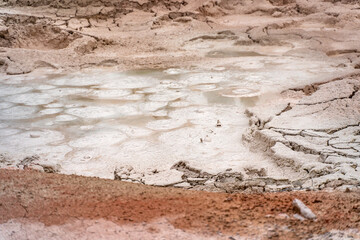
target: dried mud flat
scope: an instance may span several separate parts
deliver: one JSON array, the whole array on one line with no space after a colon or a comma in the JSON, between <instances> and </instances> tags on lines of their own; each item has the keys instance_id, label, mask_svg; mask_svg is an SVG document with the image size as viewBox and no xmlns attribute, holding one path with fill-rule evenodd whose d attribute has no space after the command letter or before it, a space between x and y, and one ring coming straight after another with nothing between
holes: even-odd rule
<instances>
[{"instance_id":1,"label":"dried mud flat","mask_svg":"<svg viewBox=\"0 0 360 240\"><path fill-rule=\"evenodd\" d=\"M59 173L101 177L150 185L232 193L210 193L158 188L104 180L24 171L0 170L4 186L1 193L2 224L0 230L13 229L3 238L18 239L60 238L70 239L99 234L95 238L169 238L180 236L185 239L212 238L332 238L358 237L358 191L360 184L360 6L357 1L256 0L186 1L115 1L111 0L63 1L1 1L0 16L0 168L33 169L49 173ZM316 221L302 221L293 217L291 202L296 197L303 201L319 215ZM113 202L119 202L121 210L110 211ZM278 193L293 190L309 190L296 192ZM34 202L41 203L41 209L34 206ZM314 190L336 191L332 192L311 192ZM84 235L83 228L91 229ZM33 185L38 180L43 184Z\"/></svg>"}]
</instances>

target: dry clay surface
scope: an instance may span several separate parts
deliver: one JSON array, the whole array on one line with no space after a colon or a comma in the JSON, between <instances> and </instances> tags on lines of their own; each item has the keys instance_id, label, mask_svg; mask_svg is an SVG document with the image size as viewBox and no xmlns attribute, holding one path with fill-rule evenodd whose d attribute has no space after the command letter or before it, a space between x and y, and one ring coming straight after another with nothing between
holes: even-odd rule
<instances>
[{"instance_id":1,"label":"dry clay surface","mask_svg":"<svg viewBox=\"0 0 360 240\"><path fill-rule=\"evenodd\" d=\"M359 147L360 141L360 92L360 78L356 75L342 79L316 85L300 90L291 90L283 92L282 105L278 101L273 105L250 108L246 111L250 117L251 126L247 133L242 136L253 148L260 149L270 155L280 166L293 168L294 170L306 173L307 179L297 182L300 186L313 187L321 189L327 187L334 188L344 185L352 185L359 186L360 175L358 165L360 157ZM314 88L316 92L303 96L309 89Z\"/></svg>"},{"instance_id":2,"label":"dry clay surface","mask_svg":"<svg viewBox=\"0 0 360 240\"><path fill-rule=\"evenodd\" d=\"M214 62L213 55L219 58L237 57L243 51L266 51L284 54L310 57L320 53L324 54L340 61L336 66L342 68L347 66L358 67L359 37L359 4L355 1L315 1L297 0L285 1L249 0L235 1L228 0L218 1L177 1L173 0L155 1L95 1L3 1L0 13L0 39L2 71L8 74L18 74L27 73L39 68L74 70L90 68L111 68L118 69L186 67L199 64L205 66Z\"/></svg>"},{"instance_id":3,"label":"dry clay surface","mask_svg":"<svg viewBox=\"0 0 360 240\"><path fill-rule=\"evenodd\" d=\"M109 180L76 176L42 173L34 171L19 171L1 169L0 174L0 237L5 240L62 239L234 239L359 239L359 217L360 205L358 192L293 192L254 194L240 193L236 194L214 193L155 187ZM316 220L306 220L292 207L292 202L295 198L300 199L316 214Z\"/></svg>"},{"instance_id":4,"label":"dry clay surface","mask_svg":"<svg viewBox=\"0 0 360 240\"><path fill-rule=\"evenodd\" d=\"M359 4L355 1L226 1L1 1L0 58L3 81L1 110L2 145L1 166L23 168L31 167L50 172L76 173L158 185L226 191L272 191L288 189L350 188L359 186L359 78L357 74L359 67ZM135 155L126 163L114 164L111 160L104 168L86 163L89 159L99 159L98 152L77 152L78 148L89 147L88 136L64 143L66 126L71 122L86 123L76 127L87 133L94 125L88 118L101 117L113 117L114 106L103 108L79 104L84 98L99 99L104 106L112 96L118 100L130 102L152 100L143 105L152 121L146 124L146 129L140 128L140 137L149 133L149 129L157 131L172 130L185 126L187 131L173 131L156 137L172 151L181 153L164 164L144 166L140 163L151 163L152 154L146 155L151 161L144 161ZM61 78L65 72L92 70L120 71L144 68L166 70L168 75L180 75L180 79L167 79L151 90L146 83L123 89L113 85L100 86L99 79L85 79L83 83L77 76ZM226 98L231 98L230 106L202 121L202 114L215 111L204 108L198 113L199 100L188 93L173 91L174 88L209 94L215 92ZM119 143L129 138L133 140L133 131L123 126L115 137L113 132L100 135L101 139ZM43 81L36 78L38 72L50 72L50 81L36 87L24 85ZM131 141L121 147L126 150L146 147L146 141ZM186 138L197 131L201 132L182 148L177 145L179 136ZM195 145L199 153L187 162L185 152ZM79 98L73 105L55 102L54 97L74 100L73 94ZM130 106L126 105L121 114L139 114ZM233 114L222 123L216 123L224 112ZM181 79L181 74L187 71L201 73ZM37 154L9 150L29 149L36 148ZM228 79L240 79L237 85L222 83ZM67 164L69 159L78 159L82 165ZM42 121L45 115L51 115L56 121ZM174 112L166 111L175 107L185 108ZM216 161L220 154L227 164ZM44 126L53 126L58 129L45 130ZM250 121L243 115L246 107ZM13 127L25 116L27 120ZM185 123L181 117L191 115ZM235 151L248 153L247 158ZM26 156L13 157L12 152ZM232 132L232 126L242 130ZM25 73L31 74L28 82ZM180 82L185 85L173 87ZM93 89L78 89L85 86ZM233 119L242 119L234 124ZM220 141L214 140L217 133ZM235 98L242 104L236 105ZM202 100L206 105L210 100ZM127 159L122 155L117 159ZM246 145L253 151L248 151Z\"/></svg>"}]
</instances>

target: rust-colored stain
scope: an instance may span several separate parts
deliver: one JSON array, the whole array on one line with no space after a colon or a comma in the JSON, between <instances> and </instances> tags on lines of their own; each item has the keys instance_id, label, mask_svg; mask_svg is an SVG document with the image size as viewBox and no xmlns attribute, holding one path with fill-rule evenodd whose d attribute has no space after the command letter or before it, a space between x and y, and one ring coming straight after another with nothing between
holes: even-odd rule
<instances>
[{"instance_id":1,"label":"rust-colored stain","mask_svg":"<svg viewBox=\"0 0 360 240\"><path fill-rule=\"evenodd\" d=\"M42 222L47 225L56 225L63 224L69 220L81 218L88 219L106 219L119 224L150 221L160 217L168 217L175 227L191 231L221 232L232 234L237 233L247 235L256 234L255 226L263 226L268 225L281 226L286 225L291 231L282 232L280 226L276 236L280 238L289 239L316 233L323 233L332 229L360 228L360 194L353 192L346 193L338 192L291 192L256 194L237 194L215 193L168 188L160 188L124 182L77 176L70 176L29 171L0 170L0 223L16 218L25 218ZM293 198L299 198L314 211L318 218L316 222L308 220L302 222L293 218L286 219L278 217L278 214L287 214L291 217L295 212L292 205Z\"/></svg>"}]
</instances>

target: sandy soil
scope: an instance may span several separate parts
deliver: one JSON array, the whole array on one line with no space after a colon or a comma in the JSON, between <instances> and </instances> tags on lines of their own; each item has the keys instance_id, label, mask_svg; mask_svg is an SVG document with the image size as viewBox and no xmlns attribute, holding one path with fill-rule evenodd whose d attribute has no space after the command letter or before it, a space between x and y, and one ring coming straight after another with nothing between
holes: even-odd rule
<instances>
[{"instance_id":1,"label":"sandy soil","mask_svg":"<svg viewBox=\"0 0 360 240\"><path fill-rule=\"evenodd\" d=\"M100 239L120 239L118 237L132 236L131 239L169 239L176 236L185 239L213 238L218 239L302 239L321 236L343 239L350 236L359 237L359 214L360 200L358 192L292 192L257 194L229 194L189 191L171 188L160 188L130 183L92 178L42 173L31 171L0 170L1 189L0 202L0 233L7 239L68 239L78 235L81 239L93 238ZM301 199L317 216L317 220L297 220L293 215L297 213L292 206L292 201L296 198ZM20 227L23 231L16 231Z\"/></svg>"}]
</instances>

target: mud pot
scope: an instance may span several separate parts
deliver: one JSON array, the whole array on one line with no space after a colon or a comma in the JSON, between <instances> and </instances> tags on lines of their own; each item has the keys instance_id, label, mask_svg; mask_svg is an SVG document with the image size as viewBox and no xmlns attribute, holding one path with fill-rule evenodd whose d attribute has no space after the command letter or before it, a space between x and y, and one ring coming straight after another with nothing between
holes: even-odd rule
<instances>
[{"instance_id":1,"label":"mud pot","mask_svg":"<svg viewBox=\"0 0 360 240\"><path fill-rule=\"evenodd\" d=\"M156 226L164 224L164 235L145 232L144 238L161 238L167 234L192 239L202 237L195 231L184 233L176 230L197 228L177 221L180 213L168 205L177 194L194 194L201 206L202 200L221 198L218 204L207 204L222 213L212 221L210 215L186 213L182 216L190 222L199 217L203 219L198 226L216 239L267 238L297 239L302 237L317 239L358 235L358 195L360 184L360 3L354 0L209 0L140 0L78 0L74 1L22 0L2 0L0 4L0 180L3 186L0 195L0 239L3 229L30 228L21 233L35 231L67 231L73 220L78 224L72 231L73 236L89 237L88 233L81 235L81 226L95 226L99 220L102 226L124 233L124 219L130 219L127 213L87 215L87 206L98 206L107 193L121 201L131 202L125 195L133 196L142 203L148 201L141 195L149 190L150 200L159 197L151 189L164 193L171 192L162 202L166 210L153 213ZM39 210L37 214L29 210L33 203L48 204L48 200L35 185L29 185L32 177L46 182L56 178L56 183L66 182L79 191L94 191L92 187L81 189L86 183L98 185L98 201L81 204L88 194L67 195L67 185L49 185L49 194L54 193L54 204L68 198L70 207L67 212L53 212L62 222L51 221ZM307 220L293 212L291 202L295 197L303 199L307 205L314 208L318 220ZM225 208L222 204L238 198L243 199L235 204L247 206L247 196L261 199L250 209ZM233 225L221 221L228 211L254 222L246 226L230 217ZM267 229L265 213L277 219L269 224L271 232L253 232L257 229ZM143 222L138 220L128 232L144 231ZM115 189L125 187L121 197L103 187L109 185ZM5 239L26 239L26 235L14 235L10 232ZM74 217L68 217L73 208L85 210ZM328 198L325 207L318 206L319 198ZM104 202L103 209L112 209L112 202ZM191 209L191 199L187 202L181 209ZM223 236L215 231L223 231L232 235ZM342 213L328 206L340 206ZM32 232L30 239L39 239L38 235ZM273 201L283 201L280 209ZM143 209L133 215L141 218ZM278 222L285 221L279 233ZM259 205L258 215L251 215ZM296 225L287 225L289 220ZM132 195L135 188L140 190Z\"/></svg>"},{"instance_id":2,"label":"mud pot","mask_svg":"<svg viewBox=\"0 0 360 240\"><path fill-rule=\"evenodd\" d=\"M1 84L1 147L3 167L29 167L46 171L123 180L144 183L149 185L212 188L223 188L221 183L250 180L256 178L261 188L265 182L288 187L295 181L305 181L309 178L308 174L281 167L268 157L251 151L243 144L242 136L249 126L249 118L244 114L247 107L261 106L278 95L283 90L328 79L336 74L344 74L350 69L344 68L340 71L330 66L335 64L333 60L314 56L308 58L283 55L280 50L275 48L272 52L252 52L223 50L211 51L209 57L224 58L227 64L206 68L151 70L142 70L121 72L97 70L68 73L39 72L25 75L4 78Z\"/></svg>"}]
</instances>

